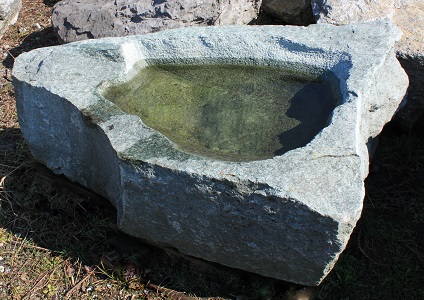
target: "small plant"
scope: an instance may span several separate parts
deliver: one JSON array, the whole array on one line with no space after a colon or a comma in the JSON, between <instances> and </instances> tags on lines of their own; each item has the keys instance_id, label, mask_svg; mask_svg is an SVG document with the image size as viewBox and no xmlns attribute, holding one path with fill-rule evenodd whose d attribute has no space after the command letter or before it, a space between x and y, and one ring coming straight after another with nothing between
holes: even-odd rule
<instances>
[{"instance_id":1,"label":"small plant","mask_svg":"<svg viewBox=\"0 0 424 300\"><path fill-rule=\"evenodd\" d=\"M51 285L52 284L47 284L43 290L42 293L48 296L53 296L56 292L57 288Z\"/></svg>"}]
</instances>

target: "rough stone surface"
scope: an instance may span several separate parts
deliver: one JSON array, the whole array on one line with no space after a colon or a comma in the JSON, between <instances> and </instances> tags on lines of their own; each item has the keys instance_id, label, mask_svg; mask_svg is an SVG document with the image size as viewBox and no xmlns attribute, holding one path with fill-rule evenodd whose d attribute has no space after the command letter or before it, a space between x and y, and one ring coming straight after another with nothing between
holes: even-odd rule
<instances>
[{"instance_id":1,"label":"rough stone surface","mask_svg":"<svg viewBox=\"0 0 424 300\"><path fill-rule=\"evenodd\" d=\"M265 12L275 17L288 24L297 25L309 25L313 19L312 15L311 4L311 0L263 0L261 8Z\"/></svg>"},{"instance_id":2,"label":"rough stone surface","mask_svg":"<svg viewBox=\"0 0 424 300\"><path fill-rule=\"evenodd\" d=\"M364 194L364 180L368 173L369 157L367 145L369 140L378 135L385 123L389 121L404 97L408 83L407 77L396 58L393 47L401 32L386 19L375 22L343 26L320 24L307 27L285 26L217 26L179 29L144 35L86 41L55 47L38 49L21 55L16 60L13 73L20 127L34 157L54 171L82 184L109 199L117 210L119 228L130 234L163 246L173 247L186 254L271 277L307 285L316 285L326 276L345 247L361 213ZM140 69L153 61L160 63L208 63L212 62L285 66L336 76L339 80L332 83L340 90L340 100L325 128L307 145L270 159L246 162L230 162L205 158L182 152L169 140L144 124L140 118L123 112L100 94L111 83L129 79Z\"/></svg>"},{"instance_id":3,"label":"rough stone surface","mask_svg":"<svg viewBox=\"0 0 424 300\"><path fill-rule=\"evenodd\" d=\"M418 118L424 111L424 25L424 1L420 0L393 0L373 1L361 0L357 1L337 0L312 0L312 4L315 17L318 23L326 23L338 25L346 24L391 16L396 25L402 30L403 34L402 39L396 43L396 48L397 56L408 75L410 80L410 85L408 91L408 97L404 106L397 114L397 118L406 129L410 129Z\"/></svg>"},{"instance_id":4,"label":"rough stone surface","mask_svg":"<svg viewBox=\"0 0 424 300\"><path fill-rule=\"evenodd\" d=\"M0 3L0 39L4 33L9 25L14 24L17 20L19 13L20 10L22 6L22 0L1 0Z\"/></svg>"},{"instance_id":5,"label":"rough stone surface","mask_svg":"<svg viewBox=\"0 0 424 300\"><path fill-rule=\"evenodd\" d=\"M67 0L57 3L53 10L52 24L59 37L64 42L72 42L87 39L142 34L180 27L216 25L243 25L253 22L257 17L262 0L180 0L170 1L166 0L154 1L122 0L113 1L109 0L87 0L83 1L71 0Z\"/></svg>"},{"instance_id":6,"label":"rough stone surface","mask_svg":"<svg viewBox=\"0 0 424 300\"><path fill-rule=\"evenodd\" d=\"M353 23L362 21L387 17L388 15L393 14L396 9L404 5L409 0L383 0L379 1L359 0L352 1L346 0L311 0L313 12L318 23L345 24Z\"/></svg>"}]
</instances>

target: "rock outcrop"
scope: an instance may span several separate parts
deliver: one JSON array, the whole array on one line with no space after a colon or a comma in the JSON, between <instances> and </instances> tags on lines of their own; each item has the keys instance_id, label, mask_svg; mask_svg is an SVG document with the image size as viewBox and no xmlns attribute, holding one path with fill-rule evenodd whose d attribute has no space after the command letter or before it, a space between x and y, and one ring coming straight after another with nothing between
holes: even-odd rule
<instances>
[{"instance_id":1,"label":"rock outcrop","mask_svg":"<svg viewBox=\"0 0 424 300\"><path fill-rule=\"evenodd\" d=\"M410 85L408 91L408 97L404 107L397 114L397 118L405 129L410 129L416 121L424 112L424 25L424 1L420 0L397 0L369 1L363 0L355 1L333 0L312 0L312 4L315 17L318 23L324 23L340 25L386 17L391 16L395 24L402 30L403 34L402 39L396 43L396 48L397 56L408 75L410 80Z\"/></svg>"},{"instance_id":2,"label":"rock outcrop","mask_svg":"<svg viewBox=\"0 0 424 300\"><path fill-rule=\"evenodd\" d=\"M166 247L173 247L186 254L263 275L306 285L318 285L331 269L345 247L361 213L364 194L364 180L368 175L369 157L367 144L380 132L396 111L406 92L408 79L395 56L394 46L401 32L386 19L374 22L340 26L321 24L307 27L283 26L216 26L179 29L138 36L92 40L48 48L42 48L20 55L15 62L13 74L20 127L34 157L54 171L82 184L110 200L117 210L119 228L129 234ZM306 72L328 82L338 94L338 104L322 130L306 145L268 159L239 162L208 158L185 152L159 132L147 126L140 117L126 113L103 96L105 88L117 82L130 80L141 68L153 63L206 64L210 63L270 66ZM280 110L270 110L270 117Z\"/></svg>"},{"instance_id":3,"label":"rock outcrop","mask_svg":"<svg viewBox=\"0 0 424 300\"><path fill-rule=\"evenodd\" d=\"M0 39L4 33L9 25L14 24L17 20L20 11L22 7L22 0L2 0L0 3Z\"/></svg>"},{"instance_id":4,"label":"rock outcrop","mask_svg":"<svg viewBox=\"0 0 424 300\"><path fill-rule=\"evenodd\" d=\"M262 0L177 0L173 1L163 0L152 1L120 0L113 1L107 0L87 0L83 1L71 0L64 0L56 4L53 10L52 22L55 30L60 39L65 43L88 39L142 34L180 27L218 25L245 25L256 20Z\"/></svg>"}]
</instances>

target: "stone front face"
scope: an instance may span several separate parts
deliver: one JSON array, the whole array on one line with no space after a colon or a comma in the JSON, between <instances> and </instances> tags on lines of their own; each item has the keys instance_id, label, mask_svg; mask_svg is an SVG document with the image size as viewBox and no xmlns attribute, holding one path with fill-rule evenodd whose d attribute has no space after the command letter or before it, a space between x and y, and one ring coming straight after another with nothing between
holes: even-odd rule
<instances>
[{"instance_id":1,"label":"stone front face","mask_svg":"<svg viewBox=\"0 0 424 300\"><path fill-rule=\"evenodd\" d=\"M364 180L368 173L368 140L376 136L393 115L404 96L408 81L394 54L393 48L400 35L398 29L385 19L376 22L344 26L314 25L307 27L273 26L260 27L232 26L187 28L137 36L86 41L55 47L38 49L17 57L13 72L20 127L34 157L54 171L86 186L110 200L117 210L119 228L129 234L166 247L173 247L186 254L271 277L307 285L317 285L331 269L344 248L361 213L364 194ZM152 64L228 64L268 66L296 70L326 79L339 94L337 106L321 131L306 145L267 159L236 162L210 158L184 151L157 131L149 127L137 116L126 113L102 95L111 85L130 81L139 71Z\"/></svg>"},{"instance_id":2,"label":"stone front face","mask_svg":"<svg viewBox=\"0 0 424 300\"><path fill-rule=\"evenodd\" d=\"M20 10L22 6L22 0L2 0L0 3L0 38L6 30L7 26L14 24L17 20L19 13Z\"/></svg>"},{"instance_id":3,"label":"stone front face","mask_svg":"<svg viewBox=\"0 0 424 300\"><path fill-rule=\"evenodd\" d=\"M424 112L424 25L424 1L420 0L410 0L358 1L330 0L312 0L312 4L315 17L318 23L325 23L339 25L347 24L391 16L394 23L400 28L403 33L402 38L397 42L395 47L398 59L404 68L410 80L410 85L408 91L408 97L405 106L396 114L397 118L406 129L410 129L416 121Z\"/></svg>"},{"instance_id":4,"label":"stone front face","mask_svg":"<svg viewBox=\"0 0 424 300\"><path fill-rule=\"evenodd\" d=\"M67 0L59 2L54 8L52 19L53 26L59 37L64 42L72 42L87 39L106 37L114 37L150 33L172 28L215 25L243 25L253 22L257 17L262 0L203 0L148 1L126 0L111 1L107 0L87 0L83 1Z\"/></svg>"}]
</instances>

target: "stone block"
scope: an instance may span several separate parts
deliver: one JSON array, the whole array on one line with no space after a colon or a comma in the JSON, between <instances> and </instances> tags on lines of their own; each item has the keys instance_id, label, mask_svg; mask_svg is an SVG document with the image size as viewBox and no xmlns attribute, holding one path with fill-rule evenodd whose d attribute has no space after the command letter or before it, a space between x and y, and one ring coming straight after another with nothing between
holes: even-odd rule
<instances>
[{"instance_id":1,"label":"stone block","mask_svg":"<svg viewBox=\"0 0 424 300\"><path fill-rule=\"evenodd\" d=\"M311 5L311 0L263 0L261 8L264 12L273 16L277 18L281 21L287 24L296 25L309 25L313 20L312 10Z\"/></svg>"},{"instance_id":2,"label":"stone block","mask_svg":"<svg viewBox=\"0 0 424 300\"><path fill-rule=\"evenodd\" d=\"M306 285L318 285L332 268L345 247L361 213L364 194L364 180L368 174L369 156L367 145L392 117L405 95L408 79L395 56L394 47L402 33L387 19L373 22L341 26L322 24L307 27L285 26L216 26L178 29L143 35L85 41L54 47L37 49L19 56L14 65L13 74L20 127L34 157L58 174L63 174L109 199L116 208L118 227L129 234L165 247L173 247L185 254L267 276ZM146 67L159 64L205 65L216 64L271 67L309 75L329 83L337 95L337 103L322 128L304 144L268 158L237 161L212 158L186 151L162 133L146 125L143 118L125 112L114 103L105 98L105 91L115 84L128 81ZM283 113L278 109L268 109L263 116L263 121ZM297 109L312 111L310 105L305 101ZM299 120L294 129L300 129L309 120ZM294 106L295 97L289 101Z\"/></svg>"}]
</instances>

